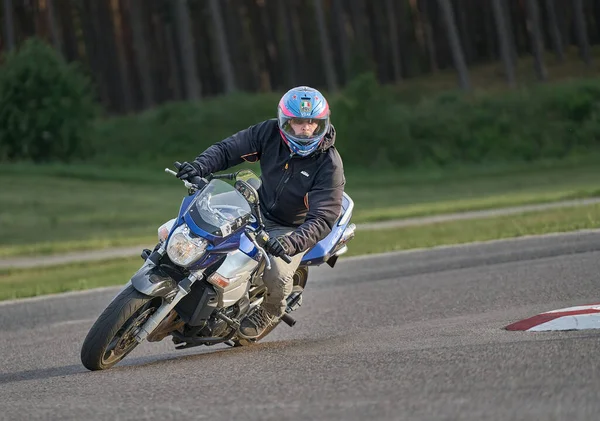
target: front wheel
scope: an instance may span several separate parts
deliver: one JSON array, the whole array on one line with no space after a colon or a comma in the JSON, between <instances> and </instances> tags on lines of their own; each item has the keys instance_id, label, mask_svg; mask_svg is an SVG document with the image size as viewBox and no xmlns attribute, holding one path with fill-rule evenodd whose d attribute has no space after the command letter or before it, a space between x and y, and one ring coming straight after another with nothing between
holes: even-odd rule
<instances>
[{"instance_id":1,"label":"front wheel","mask_svg":"<svg viewBox=\"0 0 600 421\"><path fill-rule=\"evenodd\" d=\"M128 355L138 344L135 338L138 328L145 323L161 304L162 298L146 296L129 285L116 297L102 313L91 328L83 343L81 351L81 360L84 366L90 370L101 370L110 368Z\"/></svg>"}]
</instances>

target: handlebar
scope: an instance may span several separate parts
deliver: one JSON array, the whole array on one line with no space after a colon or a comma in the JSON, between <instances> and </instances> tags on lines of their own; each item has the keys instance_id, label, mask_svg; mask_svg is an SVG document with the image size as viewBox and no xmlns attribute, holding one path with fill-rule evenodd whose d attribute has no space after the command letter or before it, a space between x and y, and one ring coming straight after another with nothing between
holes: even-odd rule
<instances>
[{"instance_id":1,"label":"handlebar","mask_svg":"<svg viewBox=\"0 0 600 421\"><path fill-rule=\"evenodd\" d=\"M215 179L225 179L234 180L236 177L236 173L224 174L214 174L212 173L203 178L198 176L191 177L189 180L182 180L187 188L198 188L208 183L206 182ZM288 264L292 263L291 257L287 255L283 255L279 257ZM169 168L165 168L165 172L169 173L173 175L177 175L177 173ZM179 170L183 164L177 161L174 164L175 168ZM259 245L264 246L268 240L268 233L264 241ZM267 234L262 230L261 228L262 233ZM270 264L267 265L270 267Z\"/></svg>"},{"instance_id":2,"label":"handlebar","mask_svg":"<svg viewBox=\"0 0 600 421\"><path fill-rule=\"evenodd\" d=\"M257 230L250 228L246 228L246 234L255 245L260 249L266 248L266 245L270 237L268 233L264 231L264 227ZM288 264L292 263L291 257L287 255L283 255L279 257Z\"/></svg>"}]
</instances>

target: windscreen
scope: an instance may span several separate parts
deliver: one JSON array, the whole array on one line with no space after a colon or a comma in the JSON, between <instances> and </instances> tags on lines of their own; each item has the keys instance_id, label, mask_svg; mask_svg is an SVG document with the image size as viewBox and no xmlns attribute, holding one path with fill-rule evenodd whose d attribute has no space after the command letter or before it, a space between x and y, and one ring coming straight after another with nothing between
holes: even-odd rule
<instances>
[{"instance_id":1,"label":"windscreen","mask_svg":"<svg viewBox=\"0 0 600 421\"><path fill-rule=\"evenodd\" d=\"M214 179L200 192L190 207L188 211L194 222L203 230L213 235L221 237L226 237L249 221L251 214L251 209L245 198L229 184L221 180Z\"/></svg>"}]
</instances>

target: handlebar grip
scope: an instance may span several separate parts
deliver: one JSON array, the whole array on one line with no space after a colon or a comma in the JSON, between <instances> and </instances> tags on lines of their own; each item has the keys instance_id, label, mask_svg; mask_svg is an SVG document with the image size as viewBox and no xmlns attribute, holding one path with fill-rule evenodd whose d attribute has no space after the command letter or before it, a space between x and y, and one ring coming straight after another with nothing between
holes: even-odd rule
<instances>
[{"instance_id":1,"label":"handlebar grip","mask_svg":"<svg viewBox=\"0 0 600 421\"><path fill-rule=\"evenodd\" d=\"M231 173L233 174L212 174L212 178L215 179L225 179L234 180L235 178L235 174Z\"/></svg>"},{"instance_id":2,"label":"handlebar grip","mask_svg":"<svg viewBox=\"0 0 600 421\"><path fill-rule=\"evenodd\" d=\"M289 264L292 262L291 258L287 255L282 255L281 257L283 261Z\"/></svg>"}]
</instances>

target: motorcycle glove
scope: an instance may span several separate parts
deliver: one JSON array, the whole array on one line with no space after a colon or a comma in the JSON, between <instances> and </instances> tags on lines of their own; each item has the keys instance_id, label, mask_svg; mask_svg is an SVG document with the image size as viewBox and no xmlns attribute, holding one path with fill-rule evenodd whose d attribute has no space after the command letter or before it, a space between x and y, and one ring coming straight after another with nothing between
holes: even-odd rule
<instances>
[{"instance_id":1,"label":"motorcycle glove","mask_svg":"<svg viewBox=\"0 0 600 421\"><path fill-rule=\"evenodd\" d=\"M271 237L266 244L266 248L269 253L273 256L276 257L280 257L287 254L287 252L282 240L282 239L274 237Z\"/></svg>"},{"instance_id":2,"label":"motorcycle glove","mask_svg":"<svg viewBox=\"0 0 600 421\"><path fill-rule=\"evenodd\" d=\"M195 176L204 177L205 174L201 165L195 161L190 162L185 162L180 166L179 171L176 175L177 178L184 180L188 180Z\"/></svg>"}]
</instances>

